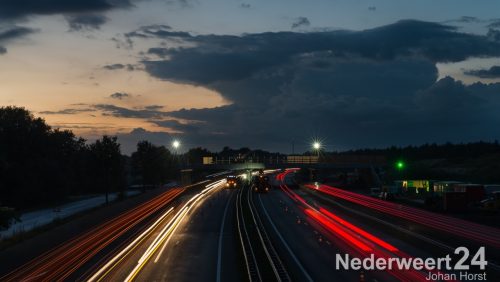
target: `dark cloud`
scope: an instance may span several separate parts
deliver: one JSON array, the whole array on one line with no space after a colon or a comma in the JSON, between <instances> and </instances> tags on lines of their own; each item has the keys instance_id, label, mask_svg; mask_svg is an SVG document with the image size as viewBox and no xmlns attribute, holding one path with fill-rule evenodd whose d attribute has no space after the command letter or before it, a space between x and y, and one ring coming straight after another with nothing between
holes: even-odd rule
<instances>
[{"instance_id":1,"label":"dark cloud","mask_svg":"<svg viewBox=\"0 0 500 282\"><path fill-rule=\"evenodd\" d=\"M159 56L158 57L164 58L168 57L171 51L170 49L161 47L154 47L148 49L147 54Z\"/></svg>"},{"instance_id":2,"label":"dark cloud","mask_svg":"<svg viewBox=\"0 0 500 282\"><path fill-rule=\"evenodd\" d=\"M177 120L169 119L166 120L152 121L151 122L161 127L168 128L174 130L178 132L182 132L182 133L186 132L191 134L199 131L201 124L197 123L189 122L191 123L182 123Z\"/></svg>"},{"instance_id":3,"label":"dark cloud","mask_svg":"<svg viewBox=\"0 0 500 282\"><path fill-rule=\"evenodd\" d=\"M288 140L307 140L314 135L324 137L338 149L369 146L385 146L395 144L416 144L425 142L468 141L482 139L500 138L500 132L490 130L500 121L500 114L495 108L500 106L499 87L495 85L465 85L448 77L438 81L437 62L457 62L473 56L500 56L500 43L483 36L459 32L456 28L442 24L406 20L382 27L361 31L337 31L302 33L289 32L246 34L241 36L211 35L190 36L183 39L193 46L178 49L158 48L148 52L161 58L143 60L147 72L157 78L203 86L216 91L233 104L209 109L188 109L166 113L159 120L169 117L187 122L157 122L156 125L183 132L185 137L198 141L200 145L216 149L223 145L244 146L252 139L252 146L275 150L286 148Z\"/></svg>"},{"instance_id":4,"label":"dark cloud","mask_svg":"<svg viewBox=\"0 0 500 282\"><path fill-rule=\"evenodd\" d=\"M489 29L487 34L487 38L492 41L499 42L500 42L500 30L490 29Z\"/></svg>"},{"instance_id":5,"label":"dark cloud","mask_svg":"<svg viewBox=\"0 0 500 282\"><path fill-rule=\"evenodd\" d=\"M120 142L121 146L122 153L129 155L136 150L137 143L140 141L147 140L154 144L159 146L162 145L169 148L174 135L164 132L154 132L148 131L142 128L134 128L131 132L127 133L123 133L117 134L118 140Z\"/></svg>"},{"instance_id":6,"label":"dark cloud","mask_svg":"<svg viewBox=\"0 0 500 282\"><path fill-rule=\"evenodd\" d=\"M203 126L192 129L186 128L166 127L184 132L186 137L192 140L203 140L208 148L217 149L224 145L239 146L248 145L248 140L252 140L252 146L275 150L287 150L290 140L300 140L296 145L296 150L307 150L311 136L322 136L331 146L328 150L338 150L370 146L374 147L431 142L490 140L498 139L500 135L498 131L492 130L500 120L500 115L496 109L500 106L500 85L485 85L467 86L450 78L446 78L426 88L407 94L403 97L397 97L398 93L392 92L394 99L383 97L382 93L369 91L369 83L365 95L355 95L349 94L350 85L344 86L344 93L328 93L326 88L320 93L292 88L266 102L258 104L234 105L211 109L185 110L170 113L171 116L184 119L204 120ZM390 78L386 77L385 81L390 89ZM365 83L361 78L358 83ZM197 145L205 144L200 141ZM482 93L476 89L481 88Z\"/></svg>"},{"instance_id":7,"label":"dark cloud","mask_svg":"<svg viewBox=\"0 0 500 282\"><path fill-rule=\"evenodd\" d=\"M102 115L109 116L119 117L124 118L138 118L143 119L150 120L155 123L169 117L168 112L161 111L164 107L160 105L149 105L144 107L130 108L123 107L111 104L79 104L80 108L69 108L56 111L43 111L39 113L48 115L59 114L71 115L86 112L95 112L97 111L102 113ZM123 93L114 93L120 95L115 95L113 98L121 100L130 96L129 94Z\"/></svg>"},{"instance_id":8,"label":"dark cloud","mask_svg":"<svg viewBox=\"0 0 500 282\"><path fill-rule=\"evenodd\" d=\"M465 85L460 81L456 81L450 77L445 77L437 82L427 89L422 91L418 91L415 97L416 104L424 110L428 111L431 113L441 112L441 114L448 115L451 113L469 112L477 108L478 105L484 104L484 100L473 95L471 93ZM456 121L457 117L453 115L449 116L452 121Z\"/></svg>"},{"instance_id":9,"label":"dark cloud","mask_svg":"<svg viewBox=\"0 0 500 282\"><path fill-rule=\"evenodd\" d=\"M36 30L29 28L17 26L11 26L9 27L1 28L0 31L0 42L2 42L18 38L32 33L36 31Z\"/></svg>"},{"instance_id":10,"label":"dark cloud","mask_svg":"<svg viewBox=\"0 0 500 282\"><path fill-rule=\"evenodd\" d=\"M179 37L184 38L182 37L188 38L192 36L187 32L173 31L171 27L167 25L147 25L149 26L144 26L134 31L125 34L126 38L131 38L135 37L140 38L162 38Z\"/></svg>"},{"instance_id":11,"label":"dark cloud","mask_svg":"<svg viewBox=\"0 0 500 282\"><path fill-rule=\"evenodd\" d=\"M481 78L500 78L500 66L494 66L489 69L471 70L465 71L464 74L474 76Z\"/></svg>"},{"instance_id":12,"label":"dark cloud","mask_svg":"<svg viewBox=\"0 0 500 282\"><path fill-rule=\"evenodd\" d=\"M131 7L132 5L131 1L127 0L70 0L72 1L64 0L2 0L0 3L0 18L5 20L22 18L31 15L67 14L78 13L102 12L117 8Z\"/></svg>"},{"instance_id":13,"label":"dark cloud","mask_svg":"<svg viewBox=\"0 0 500 282\"><path fill-rule=\"evenodd\" d=\"M99 130L104 130L109 131L117 128L113 124L103 123L79 123L75 122L71 123L72 122L66 123L59 123L55 122L57 123L52 123L51 125L57 128L67 129L71 130L80 129L90 129L94 131Z\"/></svg>"},{"instance_id":14,"label":"dark cloud","mask_svg":"<svg viewBox=\"0 0 500 282\"><path fill-rule=\"evenodd\" d=\"M129 71L132 71L136 69L136 68L134 65L130 64L122 64L118 63L116 64L104 65L102 68L106 70L116 70L125 69Z\"/></svg>"},{"instance_id":15,"label":"dark cloud","mask_svg":"<svg viewBox=\"0 0 500 282\"><path fill-rule=\"evenodd\" d=\"M235 81L250 77L261 70L290 63L294 57L312 53L325 52L324 57L346 57L357 56L379 60L391 60L398 57L421 57L434 62L452 62L460 61L472 56L493 56L500 55L500 42L493 42L482 36L460 33L452 27L434 23L414 21L402 21L395 24L358 32L340 31L309 33L297 33L289 32L250 34L242 36L225 36L211 35L191 36L185 39L197 45L192 48L171 49L165 48L150 48L148 53L157 55L168 60L147 60L143 62L147 71L155 77L199 85L213 84L219 81ZM315 63L321 63L320 59Z\"/></svg>"},{"instance_id":16,"label":"dark cloud","mask_svg":"<svg viewBox=\"0 0 500 282\"><path fill-rule=\"evenodd\" d=\"M148 110L159 110L163 108L164 108L164 106L158 105L151 105L143 107Z\"/></svg>"},{"instance_id":17,"label":"dark cloud","mask_svg":"<svg viewBox=\"0 0 500 282\"><path fill-rule=\"evenodd\" d=\"M56 115L54 114L63 115L72 115L85 112L91 112L95 110L88 108L81 109L73 108L67 108L69 109L64 109L57 111L44 111L40 112L40 114L49 115Z\"/></svg>"},{"instance_id":18,"label":"dark cloud","mask_svg":"<svg viewBox=\"0 0 500 282\"><path fill-rule=\"evenodd\" d=\"M476 23L482 21L476 17L470 16L462 16L462 17L454 21L457 21L455 22L468 23Z\"/></svg>"},{"instance_id":19,"label":"dark cloud","mask_svg":"<svg viewBox=\"0 0 500 282\"><path fill-rule=\"evenodd\" d=\"M293 29L301 27L309 26L310 24L310 22L308 18L306 17L298 17L293 23L291 27Z\"/></svg>"},{"instance_id":20,"label":"dark cloud","mask_svg":"<svg viewBox=\"0 0 500 282\"><path fill-rule=\"evenodd\" d=\"M165 112L154 109L131 109L110 104L97 104L92 106L96 109L100 111L105 115L124 118L130 118L151 119L157 119L166 117L169 115Z\"/></svg>"},{"instance_id":21,"label":"dark cloud","mask_svg":"<svg viewBox=\"0 0 500 282\"><path fill-rule=\"evenodd\" d=\"M8 26L2 27L0 24L0 55L5 54L7 51L6 47L2 45L8 42L25 36L33 33L37 31L37 30L30 28L18 26Z\"/></svg>"},{"instance_id":22,"label":"dark cloud","mask_svg":"<svg viewBox=\"0 0 500 282\"><path fill-rule=\"evenodd\" d=\"M426 90L420 91L415 95L415 114L419 115L420 119L411 120L413 125L424 132L435 135L432 139L441 142L452 141L494 140L500 137L499 132L491 129L500 121L500 116L495 109L500 105L499 91L492 95L483 95L489 92L496 91L500 89L498 84L482 84L474 86L466 86L461 81L457 81L447 76ZM479 89L482 85L483 89Z\"/></svg>"},{"instance_id":23,"label":"dark cloud","mask_svg":"<svg viewBox=\"0 0 500 282\"><path fill-rule=\"evenodd\" d=\"M173 80L177 80L183 82L190 82L196 84L205 84L215 82L219 80L237 80L247 77L256 71L264 67L282 63L285 59L286 54L280 54L275 50L268 50L270 54L267 56L257 56L252 52L210 53L203 53L192 50L175 51L163 49L161 53L165 54L161 57L171 56L171 61L167 64L163 61L144 61L146 70L155 76L161 77L168 76ZM200 69L192 69L191 66L200 66ZM271 53L276 53L276 56L271 56Z\"/></svg>"},{"instance_id":24,"label":"dark cloud","mask_svg":"<svg viewBox=\"0 0 500 282\"><path fill-rule=\"evenodd\" d=\"M94 30L98 30L108 20L106 16L98 14L81 14L77 15L72 15L66 16L66 20L67 20L69 25L70 31Z\"/></svg>"},{"instance_id":25,"label":"dark cloud","mask_svg":"<svg viewBox=\"0 0 500 282\"><path fill-rule=\"evenodd\" d=\"M179 42L179 40L189 40L192 36L188 32L178 31L174 31L170 26L166 25L156 24L158 25L151 25L143 26L133 31L123 34L123 39L119 37L113 37L112 39L116 44L116 48L122 48L129 49L133 48L134 40L141 39L150 39L154 38L159 39L170 40L175 42ZM163 41L163 45L167 44Z\"/></svg>"},{"instance_id":26,"label":"dark cloud","mask_svg":"<svg viewBox=\"0 0 500 282\"><path fill-rule=\"evenodd\" d=\"M496 29L500 28L500 20L495 20L486 26L489 28Z\"/></svg>"},{"instance_id":27,"label":"dark cloud","mask_svg":"<svg viewBox=\"0 0 500 282\"><path fill-rule=\"evenodd\" d=\"M223 144L225 139L243 147L245 140L257 140L259 146L275 146L271 149L279 149L278 144L292 134L296 138L310 138L297 136L303 133L310 135L315 131L322 131L326 134L333 128L348 133L351 125L368 134L374 128L383 126L393 131L394 116L403 116L405 106L400 105L412 100L415 92L431 86L437 78L437 71L432 63L424 60L410 59L403 61L379 61L363 58L329 58L325 52L296 59L286 67L269 69L251 77L233 82L219 82L211 85L218 91L234 102L233 105L213 109L183 110L169 114L174 117L190 120L202 120L207 122L195 131L182 131L203 139L217 140ZM314 62L321 59L326 62L319 67Z\"/></svg>"},{"instance_id":28,"label":"dark cloud","mask_svg":"<svg viewBox=\"0 0 500 282\"><path fill-rule=\"evenodd\" d=\"M133 42L130 38L123 36L123 38L120 36L115 36L117 37L112 37L110 40L115 43L115 47L118 49L125 49L129 50L133 48Z\"/></svg>"},{"instance_id":29,"label":"dark cloud","mask_svg":"<svg viewBox=\"0 0 500 282\"><path fill-rule=\"evenodd\" d=\"M102 67L104 69L109 70L113 70L122 69L126 67L124 66L126 65L122 64L117 63L117 64L106 65Z\"/></svg>"},{"instance_id":30,"label":"dark cloud","mask_svg":"<svg viewBox=\"0 0 500 282\"><path fill-rule=\"evenodd\" d=\"M121 100L127 98L128 98L132 95L125 93L117 92L112 94L111 93L110 98Z\"/></svg>"}]
</instances>

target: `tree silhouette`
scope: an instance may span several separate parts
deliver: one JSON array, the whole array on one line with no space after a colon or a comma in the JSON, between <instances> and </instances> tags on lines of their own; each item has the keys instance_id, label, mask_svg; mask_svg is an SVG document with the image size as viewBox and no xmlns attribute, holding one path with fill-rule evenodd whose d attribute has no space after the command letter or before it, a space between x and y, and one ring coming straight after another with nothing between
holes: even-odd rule
<instances>
[{"instance_id":1,"label":"tree silhouette","mask_svg":"<svg viewBox=\"0 0 500 282\"><path fill-rule=\"evenodd\" d=\"M186 153L185 154L188 164L193 165L197 165L202 164L203 160L203 157L207 157L212 156L212 153L205 148L197 147L198 148L193 148L191 149Z\"/></svg>"},{"instance_id":2,"label":"tree silhouette","mask_svg":"<svg viewBox=\"0 0 500 282\"><path fill-rule=\"evenodd\" d=\"M96 184L100 191L104 191L106 195L106 203L108 203L108 197L109 191L114 191L123 190L125 185L124 164L120 149L120 145L117 141L117 137L111 137L106 135L89 146L93 166L93 171L96 177Z\"/></svg>"},{"instance_id":3,"label":"tree silhouette","mask_svg":"<svg viewBox=\"0 0 500 282\"><path fill-rule=\"evenodd\" d=\"M156 146L147 141L140 141L137 145L137 151L132 154L132 167L134 172L141 178L141 182L144 190L147 185L151 185L156 186L164 184L173 174L174 164L172 155L169 150L162 146Z\"/></svg>"}]
</instances>

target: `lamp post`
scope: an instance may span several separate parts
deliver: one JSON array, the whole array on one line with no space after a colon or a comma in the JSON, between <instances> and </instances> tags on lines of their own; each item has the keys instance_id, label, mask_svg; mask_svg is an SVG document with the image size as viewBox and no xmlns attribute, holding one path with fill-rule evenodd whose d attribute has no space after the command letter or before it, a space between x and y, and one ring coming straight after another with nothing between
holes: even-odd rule
<instances>
[{"instance_id":1,"label":"lamp post","mask_svg":"<svg viewBox=\"0 0 500 282\"><path fill-rule=\"evenodd\" d=\"M181 165L178 158L178 149L180 146L181 145L179 141L178 140L174 140L173 142L172 140L172 147L174 150L174 156L176 163L177 161L177 166L181 167Z\"/></svg>"},{"instance_id":2,"label":"lamp post","mask_svg":"<svg viewBox=\"0 0 500 282\"><path fill-rule=\"evenodd\" d=\"M178 140L174 140L172 143L172 146L175 150L177 153L177 150L180 146L180 142Z\"/></svg>"},{"instance_id":3,"label":"lamp post","mask_svg":"<svg viewBox=\"0 0 500 282\"><path fill-rule=\"evenodd\" d=\"M319 157L319 152L321 148L321 143L317 141L315 141L312 145L313 149L317 152L317 156Z\"/></svg>"}]
</instances>

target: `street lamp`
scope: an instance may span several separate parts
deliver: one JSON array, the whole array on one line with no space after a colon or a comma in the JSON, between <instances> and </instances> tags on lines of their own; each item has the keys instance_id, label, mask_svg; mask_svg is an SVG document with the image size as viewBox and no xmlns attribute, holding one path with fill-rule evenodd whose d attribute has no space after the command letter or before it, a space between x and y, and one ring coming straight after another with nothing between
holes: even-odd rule
<instances>
[{"instance_id":1,"label":"street lamp","mask_svg":"<svg viewBox=\"0 0 500 282\"><path fill-rule=\"evenodd\" d=\"M177 140L174 140L172 143L173 148L176 150L179 148L180 144L181 143Z\"/></svg>"},{"instance_id":2,"label":"street lamp","mask_svg":"<svg viewBox=\"0 0 500 282\"><path fill-rule=\"evenodd\" d=\"M180 141L176 140L173 140L171 144L174 150L173 154L174 156L174 161L178 164L176 165L180 166L182 165L180 161L180 159L178 155L178 148L181 146Z\"/></svg>"},{"instance_id":3,"label":"street lamp","mask_svg":"<svg viewBox=\"0 0 500 282\"><path fill-rule=\"evenodd\" d=\"M319 155L321 147L321 143L318 141L314 141L312 145L313 148L316 152L319 159Z\"/></svg>"},{"instance_id":4,"label":"street lamp","mask_svg":"<svg viewBox=\"0 0 500 282\"><path fill-rule=\"evenodd\" d=\"M321 144L319 142L315 142L313 143L313 147L315 150L319 150L321 148Z\"/></svg>"}]
</instances>

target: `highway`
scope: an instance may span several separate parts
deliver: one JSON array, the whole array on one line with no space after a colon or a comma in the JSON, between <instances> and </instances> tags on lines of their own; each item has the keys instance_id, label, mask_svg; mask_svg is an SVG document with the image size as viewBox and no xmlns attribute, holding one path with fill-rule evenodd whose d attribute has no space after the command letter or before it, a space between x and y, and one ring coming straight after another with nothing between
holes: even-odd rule
<instances>
[{"instance_id":1,"label":"highway","mask_svg":"<svg viewBox=\"0 0 500 282\"><path fill-rule=\"evenodd\" d=\"M364 257L368 254L386 258L392 257L409 258L414 257L427 258L443 256L453 253L454 249L459 246L469 246L472 250L481 246L490 246L486 256L489 263L486 271L492 282L498 279L500 269L497 264L498 258L498 246L500 238L500 230L446 216L377 199L367 196L320 184L311 184L298 187L296 184L286 185L288 172L276 176L284 183L280 187L285 194L302 208L302 214L307 217L311 217L327 231L339 238L358 251L358 257ZM402 272L394 271L388 273L398 280L425 281L427 269L423 271L406 271ZM373 277L373 279L387 281L387 277ZM376 276L382 273L371 273ZM433 273L442 273L434 270Z\"/></svg>"},{"instance_id":2,"label":"highway","mask_svg":"<svg viewBox=\"0 0 500 282\"><path fill-rule=\"evenodd\" d=\"M0 275L0 281L235 281L425 281L428 274L443 275L451 272L430 269L390 270L337 269L336 254L347 255L362 259L371 257L384 259L397 258L433 258L452 253L455 247L463 245L473 248L484 245L491 250L498 250L500 234L497 229L385 201L320 184L297 185L293 180L294 170L269 172L275 187L266 193L257 193L243 180L236 189L227 187L225 176L184 187L172 188L124 213L89 230L33 259L14 270ZM489 261L487 272L490 282L498 278L497 251L490 251L486 254ZM455 238L452 242L445 238Z\"/></svg>"},{"instance_id":3,"label":"highway","mask_svg":"<svg viewBox=\"0 0 500 282\"><path fill-rule=\"evenodd\" d=\"M49 281L70 279L71 275L77 271L85 264L94 257L102 250L112 245L116 239L127 233L150 216L164 208L166 204L170 202L183 192L184 188L178 188L170 190L151 200L117 217L110 221L100 225L93 229L69 241L62 244L58 247L49 251L1 278L2 281L39 280Z\"/></svg>"}]
</instances>

